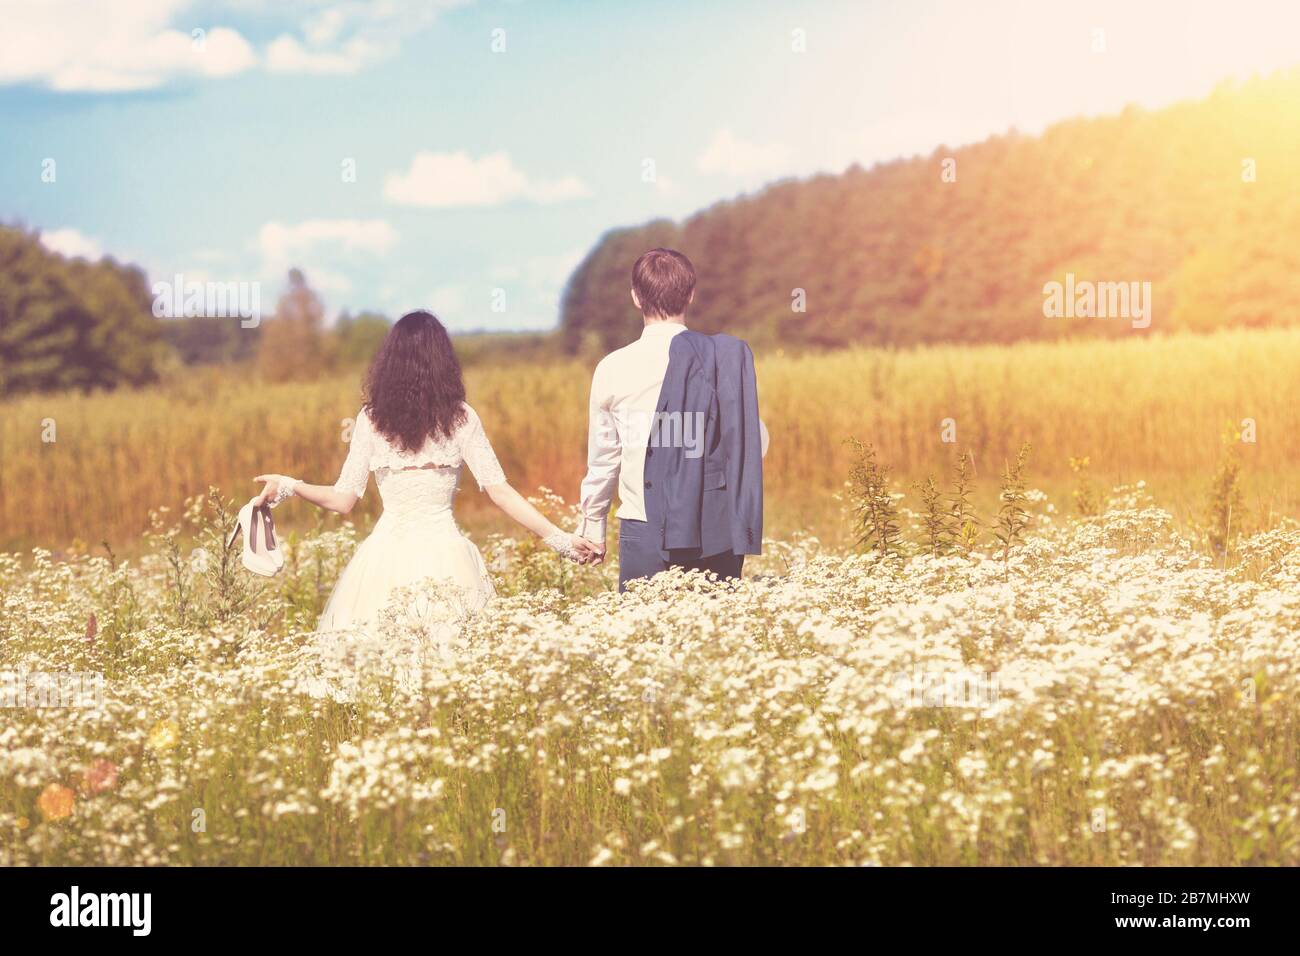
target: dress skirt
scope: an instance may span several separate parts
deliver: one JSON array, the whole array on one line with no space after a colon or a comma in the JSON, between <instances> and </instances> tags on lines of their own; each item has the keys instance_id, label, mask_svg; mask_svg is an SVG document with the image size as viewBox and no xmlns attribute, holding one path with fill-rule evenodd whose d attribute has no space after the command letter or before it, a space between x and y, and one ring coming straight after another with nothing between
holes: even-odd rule
<instances>
[{"instance_id":1,"label":"dress skirt","mask_svg":"<svg viewBox=\"0 0 1300 956\"><path fill-rule=\"evenodd\" d=\"M412 623L422 621L435 628L454 622L481 609L495 593L479 549L460 531L449 511L392 521L387 511L359 547L338 580L318 624L318 631L334 631L379 624L384 620Z\"/></svg>"}]
</instances>

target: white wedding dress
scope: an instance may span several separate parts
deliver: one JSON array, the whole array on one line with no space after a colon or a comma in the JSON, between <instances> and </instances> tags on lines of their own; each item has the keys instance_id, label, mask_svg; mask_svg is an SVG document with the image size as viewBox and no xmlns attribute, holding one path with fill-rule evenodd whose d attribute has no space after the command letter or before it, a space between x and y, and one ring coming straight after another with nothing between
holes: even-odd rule
<instances>
[{"instance_id":1,"label":"white wedding dress","mask_svg":"<svg viewBox=\"0 0 1300 956\"><path fill-rule=\"evenodd\" d=\"M464 422L449 439L429 440L417 452L408 452L394 445L375 429L364 409L358 413L348 456L334 489L363 497L372 471L385 507L371 534L360 545L337 582L317 627L320 632L353 630L377 623L383 611L408 619L426 620L432 628L451 623L479 610L495 593L480 551L460 532L451 511L462 463L467 464L481 488L504 483L506 479L475 411L466 403Z\"/></svg>"}]
</instances>

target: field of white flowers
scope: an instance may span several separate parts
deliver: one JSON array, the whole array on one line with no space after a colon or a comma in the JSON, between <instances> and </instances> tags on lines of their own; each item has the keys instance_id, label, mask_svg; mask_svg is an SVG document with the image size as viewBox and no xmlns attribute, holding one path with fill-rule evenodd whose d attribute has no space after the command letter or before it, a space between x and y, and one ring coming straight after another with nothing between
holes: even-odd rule
<instances>
[{"instance_id":1,"label":"field of white flowers","mask_svg":"<svg viewBox=\"0 0 1300 956\"><path fill-rule=\"evenodd\" d=\"M623 596L609 590L613 570L576 569L513 540L485 543L501 595L487 611L422 640L398 601L383 634L342 643L312 637L313 620L357 537L353 530L317 531L292 542L289 566L267 585L255 584L221 546L217 501L196 501L172 528L161 514L147 554L129 562L89 553L0 555L0 716L0 864L1300 864L1297 692L1300 688L1300 533L1287 525L1241 543L1232 567L1220 567L1173 530L1168 514L1130 498L1095 518L1055 521L1044 511L1009 557L965 547L943 556L826 553L814 538L773 544L743 582L724 586L668 574ZM35 706L31 689L49 674L103 675L98 706Z\"/></svg>"}]
</instances>

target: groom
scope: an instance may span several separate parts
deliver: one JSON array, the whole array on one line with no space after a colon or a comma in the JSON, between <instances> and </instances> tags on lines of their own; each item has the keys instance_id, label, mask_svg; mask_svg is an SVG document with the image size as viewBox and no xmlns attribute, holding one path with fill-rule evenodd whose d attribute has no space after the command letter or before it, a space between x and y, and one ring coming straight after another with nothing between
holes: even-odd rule
<instances>
[{"instance_id":1,"label":"groom","mask_svg":"<svg viewBox=\"0 0 1300 956\"><path fill-rule=\"evenodd\" d=\"M678 251L658 248L642 254L632 269L631 298L645 320L640 338L606 356L596 367L591 388L588 471L581 488L581 519L577 533L592 544L603 561L606 542L606 521L616 486L619 498L619 587L675 566L712 572L723 578L739 578L745 554L760 554L762 525L762 457L765 434L758 418L753 355L744 342L727 335L703 335L687 330L685 316L693 297L697 277L689 259Z\"/></svg>"}]
</instances>

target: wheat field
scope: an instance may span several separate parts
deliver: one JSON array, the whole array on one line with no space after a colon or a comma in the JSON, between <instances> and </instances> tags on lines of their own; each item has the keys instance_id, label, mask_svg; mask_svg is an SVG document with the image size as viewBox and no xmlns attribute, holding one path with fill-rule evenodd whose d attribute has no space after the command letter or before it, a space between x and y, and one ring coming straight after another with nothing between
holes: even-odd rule
<instances>
[{"instance_id":1,"label":"wheat field","mask_svg":"<svg viewBox=\"0 0 1300 956\"><path fill-rule=\"evenodd\" d=\"M959 452L970 451L987 499L997 474L1024 440L1033 443L1032 480L1066 500L1073 477L1068 459L1086 457L1103 486L1144 479L1181 522L1196 520L1227 431L1252 420L1255 441L1237 441L1252 520L1265 528L1276 515L1300 513L1300 384L1300 330L1282 330L1146 339L931 348L910 351L862 350L806 355L759 352L760 409L773 437L765 467L769 530L777 535L803 529L834 536L839 522L834 499L847 471L846 437L872 442L904 490L910 482L947 472ZM62 547L76 541L131 547L157 506L175 507L212 486L237 499L253 493L252 476L269 470L332 484L346 452L347 425L359 405L359 375L300 385L262 385L245 375L192 369L165 386L137 392L29 397L0 406L0 548ZM468 368L467 388L513 484L526 491L543 486L573 500L585 459L586 397L593 362L575 360L534 365L519 361ZM466 488L457 507L469 529L499 530L475 491ZM358 516L374 518L378 496L366 496Z\"/></svg>"},{"instance_id":2,"label":"wheat field","mask_svg":"<svg viewBox=\"0 0 1300 956\"><path fill-rule=\"evenodd\" d=\"M674 572L617 593L614 564L580 568L458 506L489 565L499 596L475 616L399 593L376 629L331 638L314 632L316 618L369 520L324 521L294 500L277 511L288 564L273 580L252 578L224 542L243 480L269 466L328 481L344 455L343 428L357 401L354 381L243 389L221 374L199 375L147 393L27 399L4 407L4 536L47 544L0 557L0 864L467 864L1300 865L1296 656L1300 651L1300 528L1293 516L1294 408L1292 384L1300 333L1273 332L1139 342L762 357L762 411L771 429L769 535L741 581L721 584ZM580 474L587 364L472 369L470 393L517 485L572 487ZM952 465L969 454L985 487L971 501L978 527L955 516ZM573 520L572 495L537 497L558 522ZM944 493L930 499L910 482L930 473ZM1024 473L1004 463L1029 443ZM873 443L869 454L843 445L849 435ZM413 618L408 608L433 606L437 619Z\"/></svg>"}]
</instances>

